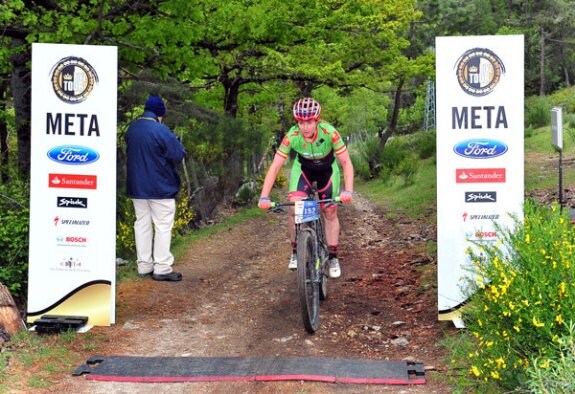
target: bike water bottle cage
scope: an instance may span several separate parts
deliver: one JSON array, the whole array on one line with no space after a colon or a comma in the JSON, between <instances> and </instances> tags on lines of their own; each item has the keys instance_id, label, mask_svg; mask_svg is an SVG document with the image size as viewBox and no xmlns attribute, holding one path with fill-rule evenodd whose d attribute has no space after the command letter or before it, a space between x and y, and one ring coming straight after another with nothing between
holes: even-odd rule
<instances>
[{"instance_id":1,"label":"bike water bottle cage","mask_svg":"<svg viewBox=\"0 0 575 394\"><path fill-rule=\"evenodd\" d=\"M311 98L307 97L299 100L294 104L293 109L293 115L296 121L318 120L320 116L321 111L321 107L318 102Z\"/></svg>"}]
</instances>

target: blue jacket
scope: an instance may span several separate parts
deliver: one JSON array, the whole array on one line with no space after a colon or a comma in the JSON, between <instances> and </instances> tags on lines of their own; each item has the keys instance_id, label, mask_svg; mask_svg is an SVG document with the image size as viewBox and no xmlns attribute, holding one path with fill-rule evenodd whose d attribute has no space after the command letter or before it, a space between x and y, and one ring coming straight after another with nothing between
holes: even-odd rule
<instances>
[{"instance_id":1,"label":"blue jacket","mask_svg":"<svg viewBox=\"0 0 575 394\"><path fill-rule=\"evenodd\" d=\"M134 199L172 199L176 197L180 187L180 179L177 167L186 155L185 149L171 130L166 126L157 121L157 116L152 112L145 111L143 115L129 126L125 138L127 146L127 196Z\"/></svg>"}]
</instances>

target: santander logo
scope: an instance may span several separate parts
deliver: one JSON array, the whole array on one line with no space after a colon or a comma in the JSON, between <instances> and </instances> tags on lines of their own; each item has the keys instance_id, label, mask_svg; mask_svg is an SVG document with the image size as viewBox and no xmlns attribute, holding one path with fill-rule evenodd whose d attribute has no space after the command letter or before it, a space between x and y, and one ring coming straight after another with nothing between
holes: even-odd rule
<instances>
[{"instance_id":1,"label":"santander logo","mask_svg":"<svg viewBox=\"0 0 575 394\"><path fill-rule=\"evenodd\" d=\"M506 168L473 168L471 169L456 169L456 183L506 183Z\"/></svg>"},{"instance_id":2,"label":"santander logo","mask_svg":"<svg viewBox=\"0 0 575 394\"><path fill-rule=\"evenodd\" d=\"M48 186L50 188L60 188L83 189L97 189L97 176L93 175L60 174L49 173Z\"/></svg>"}]
</instances>

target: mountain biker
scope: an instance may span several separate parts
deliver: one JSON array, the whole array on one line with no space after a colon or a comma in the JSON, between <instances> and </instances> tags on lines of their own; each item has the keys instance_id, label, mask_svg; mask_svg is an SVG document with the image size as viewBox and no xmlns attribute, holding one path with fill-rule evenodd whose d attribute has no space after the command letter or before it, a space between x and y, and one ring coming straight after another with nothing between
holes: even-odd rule
<instances>
[{"instance_id":1,"label":"mountain biker","mask_svg":"<svg viewBox=\"0 0 575 394\"><path fill-rule=\"evenodd\" d=\"M300 200L307 196L313 182L316 181L320 199L328 199L339 193L341 202L348 203L352 201L354 174L353 165L344 142L335 128L330 124L320 121L321 105L312 98L306 97L298 100L293 107L293 115L297 123L288 131L276 153L273 161L265 177L258 205L259 209L268 209L272 207L269 195L276 179L291 150L297 152L297 157L293 162L289 184L289 201L295 201ZM339 277L341 272L337 255L340 226L336 205L330 205L324 211L326 236L329 252L329 275L333 278ZM293 270L297 268L295 229L293 211L288 217L288 227L292 249L292 254L288 267ZM344 191L339 192L340 180L340 171L335 157L343 169L344 183Z\"/></svg>"}]
</instances>

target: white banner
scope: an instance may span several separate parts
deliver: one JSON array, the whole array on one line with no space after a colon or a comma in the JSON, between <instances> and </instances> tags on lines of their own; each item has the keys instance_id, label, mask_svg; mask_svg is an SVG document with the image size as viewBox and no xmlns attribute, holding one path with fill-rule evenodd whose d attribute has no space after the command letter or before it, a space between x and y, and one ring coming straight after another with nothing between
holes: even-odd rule
<instances>
[{"instance_id":1,"label":"white banner","mask_svg":"<svg viewBox=\"0 0 575 394\"><path fill-rule=\"evenodd\" d=\"M464 277L473 277L468 249L481 252L474 242L495 243L501 237L495 225L510 227L514 224L511 214L521 219L524 190L524 68L523 35L499 36L436 37L437 131L437 211L438 273L438 308L440 320L459 320L459 309L467 300Z\"/></svg>"},{"instance_id":2,"label":"white banner","mask_svg":"<svg viewBox=\"0 0 575 394\"><path fill-rule=\"evenodd\" d=\"M88 316L88 325L109 325L115 322L115 274L116 195L117 47L55 44L32 44L31 188L30 205L29 277L27 321L31 323L42 315Z\"/></svg>"}]
</instances>

